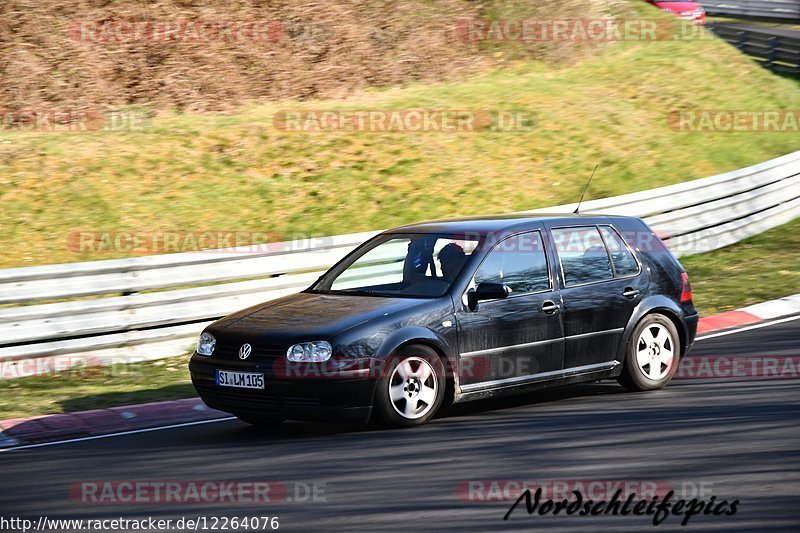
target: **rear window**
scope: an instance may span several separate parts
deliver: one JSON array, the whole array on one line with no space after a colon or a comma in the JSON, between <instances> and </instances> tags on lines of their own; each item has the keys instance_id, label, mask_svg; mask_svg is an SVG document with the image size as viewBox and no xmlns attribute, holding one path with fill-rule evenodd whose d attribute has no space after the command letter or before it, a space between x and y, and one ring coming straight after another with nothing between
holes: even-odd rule
<instances>
[{"instance_id":1,"label":"rear window","mask_svg":"<svg viewBox=\"0 0 800 533\"><path fill-rule=\"evenodd\" d=\"M631 251L622 238L615 229L607 226L601 226L600 229L606 246L612 259L616 276L623 277L636 275L639 271L639 265Z\"/></svg>"}]
</instances>

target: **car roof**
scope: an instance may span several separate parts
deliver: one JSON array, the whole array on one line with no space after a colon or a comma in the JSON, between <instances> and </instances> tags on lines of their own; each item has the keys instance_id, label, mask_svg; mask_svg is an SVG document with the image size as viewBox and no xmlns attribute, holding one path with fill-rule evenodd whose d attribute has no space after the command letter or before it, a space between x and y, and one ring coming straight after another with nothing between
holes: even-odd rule
<instances>
[{"instance_id":1,"label":"car roof","mask_svg":"<svg viewBox=\"0 0 800 533\"><path fill-rule=\"evenodd\" d=\"M541 222L546 222L550 225L574 225L583 223L591 224L604 222L608 223L611 219L632 218L628 217L592 214L538 213L523 213L519 214L478 216L427 221L398 227L388 230L383 233L428 233L451 234L482 234L510 231L522 231L528 228L538 228Z\"/></svg>"}]
</instances>

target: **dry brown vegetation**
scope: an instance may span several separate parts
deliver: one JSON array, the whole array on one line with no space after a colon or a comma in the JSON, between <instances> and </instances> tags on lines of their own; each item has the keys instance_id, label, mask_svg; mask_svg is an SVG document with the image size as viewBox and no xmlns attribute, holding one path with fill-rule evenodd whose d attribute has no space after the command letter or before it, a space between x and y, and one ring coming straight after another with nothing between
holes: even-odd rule
<instances>
[{"instance_id":1,"label":"dry brown vegetation","mask_svg":"<svg viewBox=\"0 0 800 533\"><path fill-rule=\"evenodd\" d=\"M610 16L609 9L622 9L618 3L593 0L496 1L424 0L241 0L166 0L153 2L132 0L3 0L0 4L0 110L61 106L73 109L141 105L197 112L229 110L247 101L322 98L340 98L369 86L391 86L417 80L431 81L457 78L510 60L531 58L559 60L572 57L578 44L534 43L523 46L478 46L461 40L456 30L458 19L528 17L567 18ZM207 42L168 42L126 38L103 39L101 30L81 33L79 23L91 20L114 24L135 21L177 21L238 22L270 21L280 25L282 36L255 43L253 39L210 38Z\"/></svg>"},{"instance_id":2,"label":"dry brown vegetation","mask_svg":"<svg viewBox=\"0 0 800 533\"><path fill-rule=\"evenodd\" d=\"M76 252L69 244L74 231L249 231L272 234L275 239L353 233L440 217L517 211L574 202L594 166L602 165L588 192L590 199L631 192L742 168L797 149L796 138L781 132L713 134L676 132L666 120L675 109L797 109L800 105L798 83L775 76L720 39L611 42L607 46L491 43L477 47L456 39L454 21L460 17L503 18L537 17L672 17L640 0L487 1L483 2L402 0L393 2L330 0L300 3L148 3L125 0L60 7L52 0L0 0L0 113L9 107L51 110L151 105L156 112L138 127L71 132L27 129L0 122L0 268L125 257L132 253L126 249ZM534 118L525 128L464 133L363 131L319 133L282 131L273 121L283 111L407 110L412 109L524 112ZM116 43L76 41L68 33L72 21L101 17L111 20L191 19L216 20L280 19L286 21L287 40L262 44ZM300 34L291 20L336 31ZM131 115L151 112L137 107Z\"/></svg>"}]
</instances>

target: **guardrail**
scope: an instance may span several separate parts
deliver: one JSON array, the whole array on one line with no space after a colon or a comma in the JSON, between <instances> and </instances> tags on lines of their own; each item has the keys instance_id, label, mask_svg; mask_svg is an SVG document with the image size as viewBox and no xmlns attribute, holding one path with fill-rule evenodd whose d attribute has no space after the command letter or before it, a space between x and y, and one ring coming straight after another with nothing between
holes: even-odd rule
<instances>
[{"instance_id":1,"label":"guardrail","mask_svg":"<svg viewBox=\"0 0 800 533\"><path fill-rule=\"evenodd\" d=\"M760 27L748 25L713 23L708 26L718 37L735 46L744 53L758 60L764 67L777 72L800 76L800 31L782 29L764 26Z\"/></svg>"},{"instance_id":2,"label":"guardrail","mask_svg":"<svg viewBox=\"0 0 800 533\"><path fill-rule=\"evenodd\" d=\"M727 15L737 17L771 19L790 20L800 20L800 3L796 0L700 0L699 2L709 14Z\"/></svg>"},{"instance_id":3,"label":"guardrail","mask_svg":"<svg viewBox=\"0 0 800 533\"><path fill-rule=\"evenodd\" d=\"M302 290L313 282L321 272L378 231L319 238L310 244L300 241L273 244L267 252L255 253L247 249L184 253L147 257L0 270L0 303L12 305L0 309L0 378L47 371L63 355L65 367L87 359L90 363L137 359L152 359L186 353L198 333L214 319L258 303ZM723 247L789 221L800 215L800 151L745 169L680 184L620 196L584 202L582 211L643 217L678 255L703 252ZM551 212L572 212L574 204L546 209ZM46 303L50 301L81 297L73 301Z\"/></svg>"}]
</instances>

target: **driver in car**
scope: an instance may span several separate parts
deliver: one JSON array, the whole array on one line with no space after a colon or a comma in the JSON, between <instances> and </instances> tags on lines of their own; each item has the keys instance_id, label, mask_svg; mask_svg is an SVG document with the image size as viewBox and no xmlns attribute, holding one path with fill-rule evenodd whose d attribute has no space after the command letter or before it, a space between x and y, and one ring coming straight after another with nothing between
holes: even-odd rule
<instances>
[{"instance_id":1,"label":"driver in car","mask_svg":"<svg viewBox=\"0 0 800 533\"><path fill-rule=\"evenodd\" d=\"M462 247L455 243L450 243L443 247L438 254L437 257L440 263L443 278L448 281L452 282L458 274L466 261L467 257Z\"/></svg>"}]
</instances>

